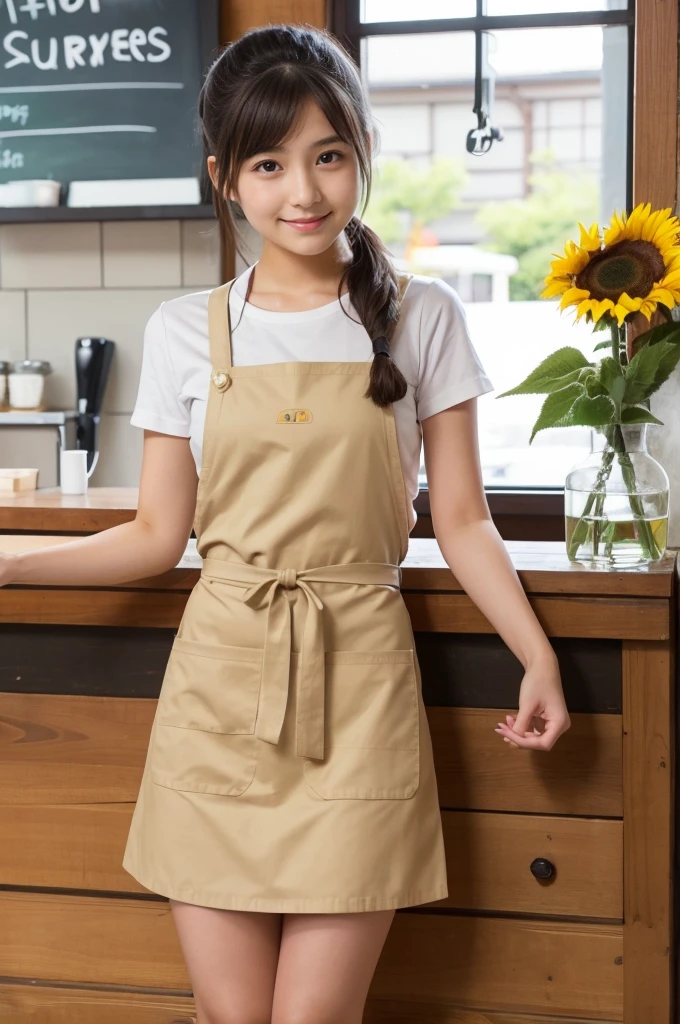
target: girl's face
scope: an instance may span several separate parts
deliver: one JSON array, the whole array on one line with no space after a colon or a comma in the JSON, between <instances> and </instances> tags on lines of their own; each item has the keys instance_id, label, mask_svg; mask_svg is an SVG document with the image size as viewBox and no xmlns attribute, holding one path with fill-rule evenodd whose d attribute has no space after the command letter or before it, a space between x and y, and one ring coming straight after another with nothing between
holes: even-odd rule
<instances>
[{"instance_id":1,"label":"girl's face","mask_svg":"<svg viewBox=\"0 0 680 1024\"><path fill-rule=\"evenodd\" d=\"M230 192L229 198L238 201L250 225L266 240L287 250L305 255L314 255L326 250L344 229L354 214L361 196L359 167L355 152L350 145L340 140L316 102L310 99L303 108L292 138L284 145L251 157L241 167L235 189ZM214 184L215 157L209 156L208 167ZM307 220L309 224L298 226L294 223Z\"/></svg>"}]
</instances>

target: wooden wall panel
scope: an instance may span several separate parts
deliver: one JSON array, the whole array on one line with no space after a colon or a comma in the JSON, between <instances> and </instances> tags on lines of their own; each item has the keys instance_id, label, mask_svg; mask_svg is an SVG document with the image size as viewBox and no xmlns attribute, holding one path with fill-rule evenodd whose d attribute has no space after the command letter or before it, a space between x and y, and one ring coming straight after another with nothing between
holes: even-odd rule
<instances>
[{"instance_id":1,"label":"wooden wall panel","mask_svg":"<svg viewBox=\"0 0 680 1024\"><path fill-rule=\"evenodd\" d=\"M74 587L66 589L12 586L0 588L0 622L103 626L139 626L159 628L177 628L188 598L187 593L148 589L100 588L88 590ZM532 596L529 601L548 636L567 637L655 640L668 638L670 634L668 601L661 599L624 599ZM413 593L405 590L404 599L415 630L462 633L495 633L493 627L467 595L446 593Z\"/></svg>"},{"instance_id":2,"label":"wooden wall panel","mask_svg":"<svg viewBox=\"0 0 680 1024\"><path fill-rule=\"evenodd\" d=\"M432 737L440 800L443 808L617 817L622 816L621 715L573 715L571 727L547 757L545 752L524 751L502 743L492 728L509 709L427 707L427 716ZM0 693L0 803L5 805L110 804L136 800L157 700Z\"/></svg>"},{"instance_id":3,"label":"wooden wall panel","mask_svg":"<svg viewBox=\"0 0 680 1024\"><path fill-rule=\"evenodd\" d=\"M134 803L137 797L156 705L156 700L29 694L0 694L0 804L26 806L33 805Z\"/></svg>"},{"instance_id":4,"label":"wooden wall panel","mask_svg":"<svg viewBox=\"0 0 680 1024\"><path fill-rule=\"evenodd\" d=\"M449 896L432 906L486 912L612 919L623 920L623 822L618 820L585 819L537 815L474 813L444 811L442 815L446 850ZM548 881L537 880L529 869L535 858L545 858L553 864L556 874Z\"/></svg>"},{"instance_id":5,"label":"wooden wall panel","mask_svg":"<svg viewBox=\"0 0 680 1024\"><path fill-rule=\"evenodd\" d=\"M122 989L81 988L77 986L57 986L29 983L25 984L0 982L0 1019L3 1024L192 1024L192 1016L195 1012L193 996L176 996L159 993L133 992ZM524 1024L524 1022L511 1020L492 1024ZM525 1024L544 1024L540 1019ZM553 1024L572 1024L562 1020Z\"/></svg>"},{"instance_id":6,"label":"wooden wall panel","mask_svg":"<svg viewBox=\"0 0 680 1024\"><path fill-rule=\"evenodd\" d=\"M621 926L399 912L389 932L371 988L372 997L526 1013L583 1016L593 1020L622 1020ZM160 899L126 899L0 891L0 957L5 975L14 980L39 978L47 982L138 987L165 990L164 995L189 996L189 981L168 902Z\"/></svg>"},{"instance_id":7,"label":"wooden wall panel","mask_svg":"<svg viewBox=\"0 0 680 1024\"><path fill-rule=\"evenodd\" d=\"M324 27L326 23L326 0L221 0L220 34L222 43L234 40L250 28L276 22L305 22L318 27Z\"/></svg>"},{"instance_id":8,"label":"wooden wall panel","mask_svg":"<svg viewBox=\"0 0 680 1024\"><path fill-rule=\"evenodd\" d=\"M369 992L372 996L401 1000L419 1000L469 1008L544 1014L582 1015L590 1020L623 1020L623 984L621 927L505 918L398 913L390 930Z\"/></svg>"},{"instance_id":9,"label":"wooden wall panel","mask_svg":"<svg viewBox=\"0 0 680 1024\"><path fill-rule=\"evenodd\" d=\"M586 816L621 817L623 813L621 753L622 741L621 715L571 715L572 725L550 752L524 750L499 742L493 727L504 718L505 710L465 709L429 707L427 712L432 738L441 807L447 808Z\"/></svg>"},{"instance_id":10,"label":"wooden wall panel","mask_svg":"<svg viewBox=\"0 0 680 1024\"><path fill-rule=\"evenodd\" d=\"M442 811L449 881L449 897L427 905L428 909L444 911L449 909L622 920L623 825L621 821L532 815ZM7 887L55 888L112 894L130 892L149 894L121 865L134 803L96 804L15 805L0 803L3 842L0 846L0 876ZM531 874L530 865L536 857L545 857L555 865L556 875L550 882L539 881Z\"/></svg>"},{"instance_id":11,"label":"wooden wall panel","mask_svg":"<svg viewBox=\"0 0 680 1024\"><path fill-rule=\"evenodd\" d=\"M650 202L652 207L675 208L677 185L678 84L678 0L636 0L636 39L634 69L635 106L634 113L633 203Z\"/></svg>"},{"instance_id":12,"label":"wooden wall panel","mask_svg":"<svg viewBox=\"0 0 680 1024\"><path fill-rule=\"evenodd\" d=\"M674 844L675 784L675 653L672 644L650 644L628 643L623 648L623 757L625 830L624 835L624 911L625 915L624 944L626 964L625 991L628 1018L631 1022L650 1021L668 1024L668 1007L673 1003L674 975L673 875L675 868Z\"/></svg>"},{"instance_id":13,"label":"wooden wall panel","mask_svg":"<svg viewBox=\"0 0 680 1024\"><path fill-rule=\"evenodd\" d=\"M0 983L0 1020L6 1024L117 1024L195 1024L193 998L90 988L41 986ZM582 1018L462 1009L450 1004L368 998L362 1024L585 1024Z\"/></svg>"}]
</instances>

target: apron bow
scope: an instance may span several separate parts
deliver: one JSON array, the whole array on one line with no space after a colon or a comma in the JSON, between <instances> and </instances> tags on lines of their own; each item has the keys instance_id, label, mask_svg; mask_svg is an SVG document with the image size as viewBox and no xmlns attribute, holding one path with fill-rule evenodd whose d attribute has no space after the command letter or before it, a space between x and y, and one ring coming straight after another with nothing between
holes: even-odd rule
<instances>
[{"instance_id":1,"label":"apron bow","mask_svg":"<svg viewBox=\"0 0 680 1024\"><path fill-rule=\"evenodd\" d=\"M307 613L302 638L296 728L296 755L322 759L324 755L325 682L325 652L323 640L323 602L309 584L315 582L400 586L401 567L387 563L344 563L298 571L291 568L279 570L267 569L250 564L206 557L203 562L203 574L238 584L246 584L241 600L253 607L264 596L268 606L262 668L261 691L254 733L262 740L275 744L279 742L287 704L290 680L291 644L292 639L290 602L279 590L300 588L307 598Z\"/></svg>"}]
</instances>

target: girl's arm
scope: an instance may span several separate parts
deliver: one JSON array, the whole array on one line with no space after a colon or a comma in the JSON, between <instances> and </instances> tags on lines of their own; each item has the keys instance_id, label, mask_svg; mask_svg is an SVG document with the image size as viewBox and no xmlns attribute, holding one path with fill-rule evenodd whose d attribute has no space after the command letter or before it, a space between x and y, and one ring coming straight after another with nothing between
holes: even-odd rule
<instances>
[{"instance_id":1,"label":"girl's arm","mask_svg":"<svg viewBox=\"0 0 680 1024\"><path fill-rule=\"evenodd\" d=\"M176 566L184 552L193 524L198 480L188 438L145 430L137 515L135 520L68 543L14 554L0 554L0 586L13 583L80 586L116 584L159 574Z\"/></svg>"},{"instance_id":2,"label":"girl's arm","mask_svg":"<svg viewBox=\"0 0 680 1024\"><path fill-rule=\"evenodd\" d=\"M520 690L518 716L509 716L496 730L513 745L548 751L570 724L562 688L556 655L530 605L502 540L491 518L483 487L477 437L476 399L471 399L422 420L425 461L434 533L446 562L465 590L523 665L525 672ZM538 717L546 723L543 732L532 727Z\"/></svg>"}]
</instances>

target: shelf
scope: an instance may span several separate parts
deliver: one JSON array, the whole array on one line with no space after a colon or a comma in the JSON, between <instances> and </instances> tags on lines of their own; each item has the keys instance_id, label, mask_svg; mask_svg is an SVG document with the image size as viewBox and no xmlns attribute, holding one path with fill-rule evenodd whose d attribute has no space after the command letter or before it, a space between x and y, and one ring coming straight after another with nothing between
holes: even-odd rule
<instances>
[{"instance_id":1,"label":"shelf","mask_svg":"<svg viewBox=\"0 0 680 1024\"><path fill-rule=\"evenodd\" d=\"M0 412L0 426L52 425L57 426L63 425L66 421L76 419L80 413L72 410L42 411L26 411L18 411Z\"/></svg>"},{"instance_id":2,"label":"shelf","mask_svg":"<svg viewBox=\"0 0 680 1024\"><path fill-rule=\"evenodd\" d=\"M53 207L0 207L0 223L37 223L128 220L216 219L212 204L193 204L170 206L72 207L63 206Z\"/></svg>"}]
</instances>

